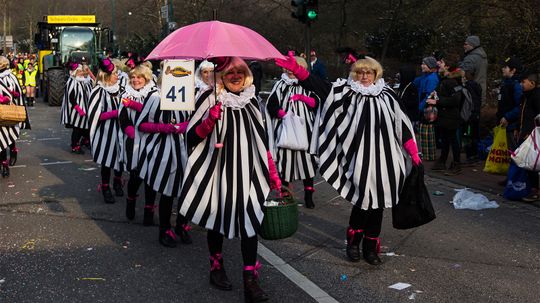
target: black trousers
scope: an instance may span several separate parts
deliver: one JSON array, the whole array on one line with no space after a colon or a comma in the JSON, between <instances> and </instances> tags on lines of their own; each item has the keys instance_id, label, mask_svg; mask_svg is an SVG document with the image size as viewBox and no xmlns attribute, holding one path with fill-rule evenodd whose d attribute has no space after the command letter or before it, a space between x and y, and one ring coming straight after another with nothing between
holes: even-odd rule
<instances>
[{"instance_id":1,"label":"black trousers","mask_svg":"<svg viewBox=\"0 0 540 303\"><path fill-rule=\"evenodd\" d=\"M81 128L73 127L71 138L71 147L73 148L80 145L81 138L85 135L86 130Z\"/></svg>"},{"instance_id":2,"label":"black trousers","mask_svg":"<svg viewBox=\"0 0 540 303\"><path fill-rule=\"evenodd\" d=\"M472 115L470 120L469 120L465 126L465 130L469 130L470 139L470 143L469 145L465 147L465 150L467 158L472 158L470 157L478 156L478 145L480 138L479 130L480 128L479 119L473 118Z\"/></svg>"},{"instance_id":3,"label":"black trousers","mask_svg":"<svg viewBox=\"0 0 540 303\"><path fill-rule=\"evenodd\" d=\"M457 136L457 129L452 129L440 128L441 136L441 150L440 161L445 163L449 155L450 147L452 148L453 158L453 162L460 162L460 148Z\"/></svg>"},{"instance_id":4,"label":"black trousers","mask_svg":"<svg viewBox=\"0 0 540 303\"><path fill-rule=\"evenodd\" d=\"M138 171L131 171L130 174L130 178L128 182L127 188L128 198L136 198L137 193L140 186L143 182L143 181L138 175ZM155 202L156 193L151 186L145 184L145 205L149 205L153 206Z\"/></svg>"},{"instance_id":5,"label":"black trousers","mask_svg":"<svg viewBox=\"0 0 540 303\"><path fill-rule=\"evenodd\" d=\"M244 266L254 266L257 260L257 256L258 236L248 238L242 237L241 240L241 249L243 261ZM220 233L212 230L207 230L207 241L209 249L210 255L214 255L222 252L223 240L224 236Z\"/></svg>"},{"instance_id":6,"label":"black trousers","mask_svg":"<svg viewBox=\"0 0 540 303\"><path fill-rule=\"evenodd\" d=\"M368 237L375 238L379 236L381 231L383 215L383 209L372 209L364 210L357 206L353 206L350 217L349 224L351 228L356 230L361 228L364 232L364 235Z\"/></svg>"},{"instance_id":7,"label":"black trousers","mask_svg":"<svg viewBox=\"0 0 540 303\"><path fill-rule=\"evenodd\" d=\"M102 184L108 184L110 183L111 171L112 169L108 167L102 166L101 169ZM122 172L120 171L114 170L114 176L117 178L121 178L122 174Z\"/></svg>"}]
</instances>

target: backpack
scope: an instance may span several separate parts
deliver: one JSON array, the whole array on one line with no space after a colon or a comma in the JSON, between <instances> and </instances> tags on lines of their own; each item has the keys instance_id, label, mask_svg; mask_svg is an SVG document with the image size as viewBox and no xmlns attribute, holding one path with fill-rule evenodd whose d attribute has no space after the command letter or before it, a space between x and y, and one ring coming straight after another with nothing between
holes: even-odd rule
<instances>
[{"instance_id":1,"label":"backpack","mask_svg":"<svg viewBox=\"0 0 540 303\"><path fill-rule=\"evenodd\" d=\"M460 108L459 110L461 119L466 122L469 120L472 113L474 107L472 95L468 89L462 86L459 85L454 88L455 92L461 92L461 101Z\"/></svg>"}]
</instances>

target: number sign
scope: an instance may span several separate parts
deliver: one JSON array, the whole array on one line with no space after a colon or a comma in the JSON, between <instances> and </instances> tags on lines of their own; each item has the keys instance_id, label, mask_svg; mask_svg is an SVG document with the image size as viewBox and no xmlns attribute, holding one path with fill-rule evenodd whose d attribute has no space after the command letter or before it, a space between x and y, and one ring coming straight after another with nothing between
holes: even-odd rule
<instances>
[{"instance_id":1,"label":"number sign","mask_svg":"<svg viewBox=\"0 0 540 303\"><path fill-rule=\"evenodd\" d=\"M165 60L163 66L161 73L162 78L161 93L161 101L160 106L161 110L172 110L191 111L195 110L194 85L194 60Z\"/></svg>"}]
</instances>

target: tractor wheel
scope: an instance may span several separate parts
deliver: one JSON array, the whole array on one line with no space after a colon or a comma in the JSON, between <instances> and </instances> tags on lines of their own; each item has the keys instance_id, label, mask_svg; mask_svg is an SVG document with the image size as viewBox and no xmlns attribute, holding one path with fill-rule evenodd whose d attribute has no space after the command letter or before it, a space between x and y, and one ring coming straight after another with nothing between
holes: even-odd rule
<instances>
[{"instance_id":1,"label":"tractor wheel","mask_svg":"<svg viewBox=\"0 0 540 303\"><path fill-rule=\"evenodd\" d=\"M62 104L62 100L64 92L65 84L66 81L64 71L61 69L52 69L47 72L47 86L48 102L50 106L59 106Z\"/></svg>"}]
</instances>

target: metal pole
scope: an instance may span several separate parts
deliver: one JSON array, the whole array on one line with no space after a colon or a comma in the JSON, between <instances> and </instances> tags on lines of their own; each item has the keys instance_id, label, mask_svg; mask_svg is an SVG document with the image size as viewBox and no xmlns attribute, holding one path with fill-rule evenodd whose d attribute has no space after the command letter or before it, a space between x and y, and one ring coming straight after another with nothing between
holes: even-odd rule
<instances>
[{"instance_id":1,"label":"metal pole","mask_svg":"<svg viewBox=\"0 0 540 303\"><path fill-rule=\"evenodd\" d=\"M306 22L305 32L306 40L306 53L308 66L308 70L310 71L312 70L311 59L311 50L310 31L310 21Z\"/></svg>"},{"instance_id":2,"label":"metal pole","mask_svg":"<svg viewBox=\"0 0 540 303\"><path fill-rule=\"evenodd\" d=\"M4 8L3 27L3 55L5 56L7 55L7 51L6 30L6 26L7 8L7 1L4 0Z\"/></svg>"},{"instance_id":3,"label":"metal pole","mask_svg":"<svg viewBox=\"0 0 540 303\"><path fill-rule=\"evenodd\" d=\"M112 31L113 35L112 44L113 50L115 50L115 34L116 36L115 27L115 0L111 0L112 4L111 19L112 17Z\"/></svg>"}]
</instances>

